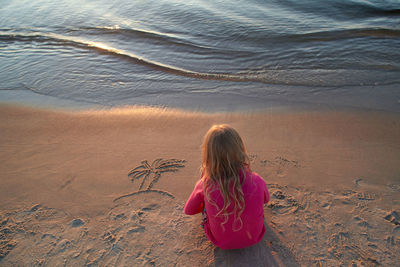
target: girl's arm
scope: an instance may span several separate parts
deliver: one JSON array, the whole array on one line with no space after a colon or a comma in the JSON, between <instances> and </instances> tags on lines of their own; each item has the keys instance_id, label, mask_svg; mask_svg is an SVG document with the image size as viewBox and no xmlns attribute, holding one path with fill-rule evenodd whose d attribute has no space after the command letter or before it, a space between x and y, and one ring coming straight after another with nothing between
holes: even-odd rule
<instances>
[{"instance_id":1,"label":"girl's arm","mask_svg":"<svg viewBox=\"0 0 400 267\"><path fill-rule=\"evenodd\" d=\"M265 181L264 179L260 177L260 178L262 182L262 186L264 190L263 189L264 193L264 204L268 203L270 198L269 192Z\"/></svg>"},{"instance_id":2,"label":"girl's arm","mask_svg":"<svg viewBox=\"0 0 400 267\"><path fill-rule=\"evenodd\" d=\"M265 190L264 188L264 202L265 204L269 202L269 197L270 199L269 195L269 192L267 187L264 181Z\"/></svg>"},{"instance_id":3,"label":"girl's arm","mask_svg":"<svg viewBox=\"0 0 400 267\"><path fill-rule=\"evenodd\" d=\"M269 192L265 181L263 178L256 173L253 173L254 177L258 180L257 184L261 190L261 187L263 192L264 198L264 204L268 203L270 198Z\"/></svg>"},{"instance_id":4,"label":"girl's arm","mask_svg":"<svg viewBox=\"0 0 400 267\"><path fill-rule=\"evenodd\" d=\"M202 212L204 208L204 198L202 181L201 180L197 182L193 191L185 205L184 212L188 215L193 215Z\"/></svg>"}]
</instances>

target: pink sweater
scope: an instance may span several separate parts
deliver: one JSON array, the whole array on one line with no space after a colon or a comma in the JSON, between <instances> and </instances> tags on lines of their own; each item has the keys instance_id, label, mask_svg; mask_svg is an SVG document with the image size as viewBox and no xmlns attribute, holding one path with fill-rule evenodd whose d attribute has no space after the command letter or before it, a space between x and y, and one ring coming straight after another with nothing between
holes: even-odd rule
<instances>
[{"instance_id":1,"label":"pink sweater","mask_svg":"<svg viewBox=\"0 0 400 267\"><path fill-rule=\"evenodd\" d=\"M212 204L207 201L203 191L203 180L199 180L196 184L194 189L185 206L184 210L186 214L191 215L199 213L203 211L205 205L207 215L207 219L204 225L204 231L209 240L222 249L235 249L247 247L257 243L261 240L266 230L263 222L264 208L264 203L269 202L269 193L264 180L256 173L247 172L245 180L242 186L245 200L245 208L241 216L243 224L242 228L238 232L233 230L234 218L233 214L229 215L228 221L222 228L221 224L224 220L224 216L215 217L219 210ZM220 190L215 190L209 195L221 209L224 202ZM236 230L241 226L236 221L234 228ZM233 210L233 206L228 207L229 212Z\"/></svg>"}]
</instances>

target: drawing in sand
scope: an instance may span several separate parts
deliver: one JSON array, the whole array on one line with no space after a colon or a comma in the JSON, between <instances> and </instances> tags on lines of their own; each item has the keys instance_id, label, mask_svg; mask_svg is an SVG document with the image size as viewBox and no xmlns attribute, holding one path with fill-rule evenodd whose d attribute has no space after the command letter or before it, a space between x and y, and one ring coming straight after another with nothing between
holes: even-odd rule
<instances>
[{"instance_id":1,"label":"drawing in sand","mask_svg":"<svg viewBox=\"0 0 400 267\"><path fill-rule=\"evenodd\" d=\"M131 180L133 182L142 178L143 178L138 191L118 197L114 201L127 197L138 194L148 192L155 192L170 196L171 198L175 198L171 193L162 190L152 189L155 184L160 178L162 173L167 172L176 172L181 168L185 167L185 160L173 159L164 159L161 158L154 160L152 164L150 165L147 160L143 160L140 165L136 167L129 171L128 177L132 177ZM144 191L143 189L148 179L148 178L153 173L153 178Z\"/></svg>"}]
</instances>

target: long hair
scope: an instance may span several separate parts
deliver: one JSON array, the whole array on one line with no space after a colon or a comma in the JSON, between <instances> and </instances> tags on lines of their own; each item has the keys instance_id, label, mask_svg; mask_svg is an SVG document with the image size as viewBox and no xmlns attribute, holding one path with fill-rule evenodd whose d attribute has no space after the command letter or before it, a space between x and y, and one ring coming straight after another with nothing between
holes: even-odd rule
<instances>
[{"instance_id":1,"label":"long hair","mask_svg":"<svg viewBox=\"0 0 400 267\"><path fill-rule=\"evenodd\" d=\"M245 208L245 202L242 187L246 174L245 170L250 170L249 159L243 142L238 132L229 125L224 124L212 126L206 134L202 146L202 161L201 170L203 174L204 190L207 200L219 210L216 216L224 216L224 220L220 225L224 229L224 225L228 222L229 216L232 212L234 216L233 227L233 231L237 231L241 229L243 225L241 215ZM222 209L211 199L210 194L217 188L220 190L224 203ZM240 171L244 179L240 179ZM240 227L234 227L238 223ZM229 207L233 204L233 209Z\"/></svg>"}]
</instances>

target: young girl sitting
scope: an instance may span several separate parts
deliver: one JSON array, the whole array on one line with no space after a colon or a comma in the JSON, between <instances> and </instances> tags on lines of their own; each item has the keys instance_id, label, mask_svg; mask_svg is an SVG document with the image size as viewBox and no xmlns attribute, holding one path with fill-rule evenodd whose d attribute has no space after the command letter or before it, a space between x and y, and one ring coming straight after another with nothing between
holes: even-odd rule
<instances>
[{"instance_id":1,"label":"young girl sitting","mask_svg":"<svg viewBox=\"0 0 400 267\"><path fill-rule=\"evenodd\" d=\"M207 238L217 246L223 249L235 249L247 247L257 243L262 239L266 229L263 222L264 211L263 207L269 200L268 190L264 180L257 174L250 170L249 159L243 142L237 131L228 125L213 125L205 136L202 147L202 177L197 183L185 206L184 212L189 215L203 212L203 226Z\"/></svg>"}]
</instances>

